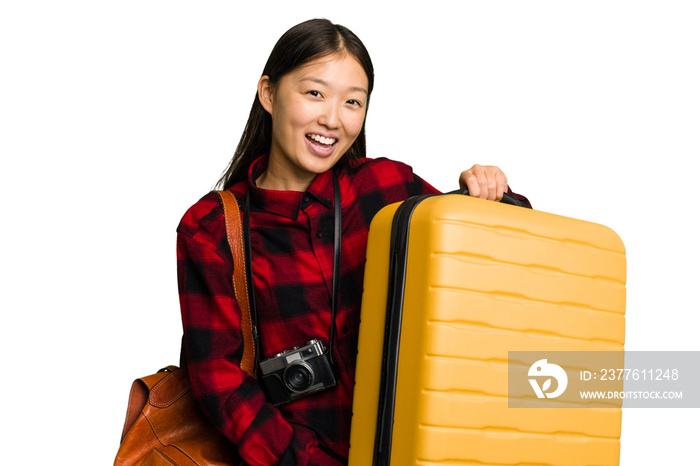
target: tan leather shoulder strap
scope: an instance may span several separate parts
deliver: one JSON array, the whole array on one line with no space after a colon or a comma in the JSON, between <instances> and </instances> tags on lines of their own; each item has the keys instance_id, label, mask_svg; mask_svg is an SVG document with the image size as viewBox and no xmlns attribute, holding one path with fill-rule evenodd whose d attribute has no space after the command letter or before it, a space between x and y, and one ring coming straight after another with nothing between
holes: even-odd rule
<instances>
[{"instance_id":1,"label":"tan leather shoulder strap","mask_svg":"<svg viewBox=\"0 0 700 466\"><path fill-rule=\"evenodd\" d=\"M249 302L247 278L245 266L245 259L243 233L240 210L235 196L229 191L218 191L223 203L224 214L227 236L233 259L233 275L232 279L235 296L242 312L241 326L243 335L243 357L241 363L241 368L250 375L255 377L255 346Z\"/></svg>"}]
</instances>

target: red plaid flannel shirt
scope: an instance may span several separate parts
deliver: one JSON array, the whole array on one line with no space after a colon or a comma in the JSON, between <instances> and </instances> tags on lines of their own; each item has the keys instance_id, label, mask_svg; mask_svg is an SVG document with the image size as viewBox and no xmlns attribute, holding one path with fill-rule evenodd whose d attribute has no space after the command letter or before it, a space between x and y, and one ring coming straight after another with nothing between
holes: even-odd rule
<instances>
[{"instance_id":1,"label":"red plaid flannel shirt","mask_svg":"<svg viewBox=\"0 0 700 466\"><path fill-rule=\"evenodd\" d=\"M241 457L249 464L329 465L347 463L360 309L367 238L370 221L382 207L409 197L438 191L414 174L409 166L386 159L364 159L339 171L342 206L342 249L339 308L336 323L336 343L333 354L339 374L338 386L276 408L267 402L258 382L238 368L242 355L241 312L232 288L232 259L227 241L220 198L216 193L209 193L187 211L179 226L177 247L179 289L184 332L184 348L194 394L219 430L238 446ZM329 341L333 260L333 185L331 172L318 175L305 193L273 191L257 188L252 181L266 168L267 158L262 157L251 166L248 181L238 183L231 188L241 206L247 192L251 189L251 229L252 259L262 359L315 338Z\"/></svg>"}]
</instances>

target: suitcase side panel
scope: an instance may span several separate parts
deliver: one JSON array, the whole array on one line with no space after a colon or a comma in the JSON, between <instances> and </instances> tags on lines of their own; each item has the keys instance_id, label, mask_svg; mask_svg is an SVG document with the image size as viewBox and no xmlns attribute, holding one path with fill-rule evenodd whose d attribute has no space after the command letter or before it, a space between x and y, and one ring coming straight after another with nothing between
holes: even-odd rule
<instances>
[{"instance_id":1,"label":"suitcase side panel","mask_svg":"<svg viewBox=\"0 0 700 466\"><path fill-rule=\"evenodd\" d=\"M361 311L361 329L358 339L358 353L356 367L356 383L353 398L353 414L351 427L349 465L371 465L373 457L376 433L383 347L385 328L389 270L390 266L391 230L394 215L400 204L396 203L382 209L372 220L368 241Z\"/></svg>"}]
</instances>

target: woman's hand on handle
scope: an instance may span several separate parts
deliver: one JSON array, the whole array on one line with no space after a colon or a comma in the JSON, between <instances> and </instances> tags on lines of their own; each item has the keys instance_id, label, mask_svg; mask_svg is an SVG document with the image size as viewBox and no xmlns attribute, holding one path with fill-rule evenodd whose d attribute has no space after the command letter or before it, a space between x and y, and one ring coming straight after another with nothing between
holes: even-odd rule
<instances>
[{"instance_id":1,"label":"woman's hand on handle","mask_svg":"<svg viewBox=\"0 0 700 466\"><path fill-rule=\"evenodd\" d=\"M477 197L494 201L500 201L503 195L503 193L508 191L507 178L501 169L495 166L484 166L476 164L474 166L460 174L459 182L461 190L467 188L470 196Z\"/></svg>"}]
</instances>

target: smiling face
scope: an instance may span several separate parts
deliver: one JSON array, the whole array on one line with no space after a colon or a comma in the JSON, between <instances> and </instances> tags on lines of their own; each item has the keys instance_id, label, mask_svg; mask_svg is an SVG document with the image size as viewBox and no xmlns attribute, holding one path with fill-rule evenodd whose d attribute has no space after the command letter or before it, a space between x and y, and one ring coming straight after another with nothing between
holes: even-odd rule
<instances>
[{"instance_id":1,"label":"smiling face","mask_svg":"<svg viewBox=\"0 0 700 466\"><path fill-rule=\"evenodd\" d=\"M272 119L272 137L268 168L257 181L258 186L269 189L305 191L316 175L330 169L352 145L360 132L365 118L368 95L368 78L359 62L350 54L326 56L312 61L283 76L276 85L272 85L266 75L261 78L258 85L259 100Z\"/></svg>"}]
</instances>

